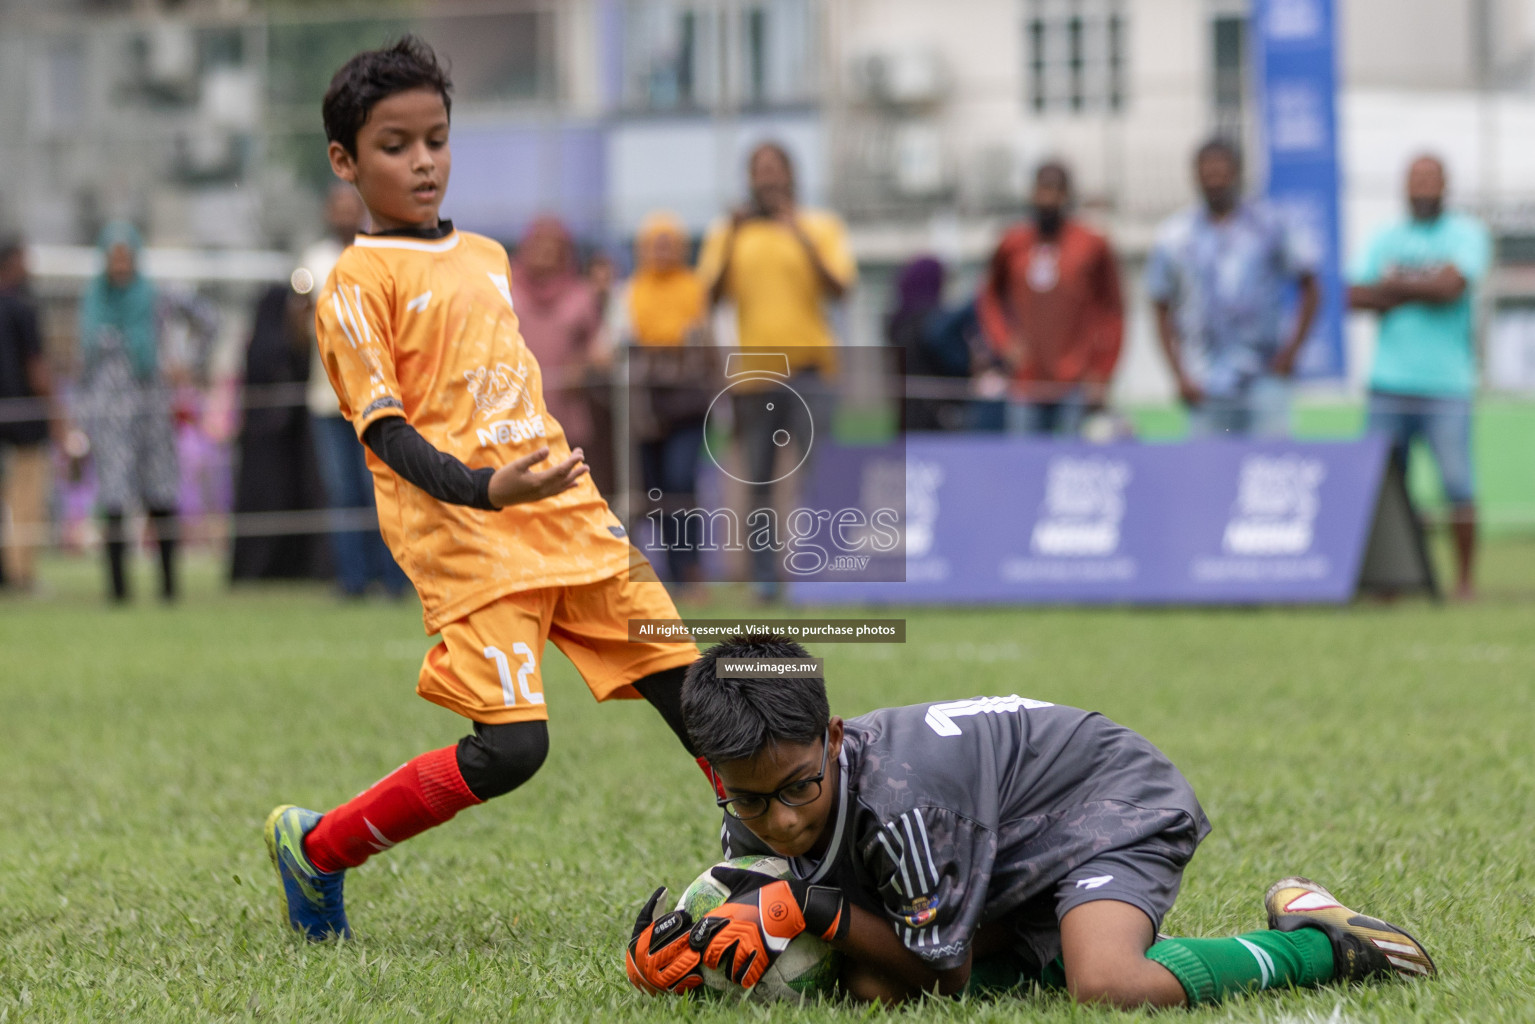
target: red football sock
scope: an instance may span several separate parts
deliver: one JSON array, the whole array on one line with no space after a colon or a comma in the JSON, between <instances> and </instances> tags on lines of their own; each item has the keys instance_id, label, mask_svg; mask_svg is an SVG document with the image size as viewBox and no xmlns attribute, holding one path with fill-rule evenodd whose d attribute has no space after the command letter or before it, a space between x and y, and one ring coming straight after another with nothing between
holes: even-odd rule
<instances>
[{"instance_id":1,"label":"red football sock","mask_svg":"<svg viewBox=\"0 0 1535 1024\"><path fill-rule=\"evenodd\" d=\"M709 780L717 796L722 799L726 797L723 785L713 770L711 765L707 759L701 756L696 758L696 762Z\"/></svg>"},{"instance_id":2,"label":"red football sock","mask_svg":"<svg viewBox=\"0 0 1535 1024\"><path fill-rule=\"evenodd\" d=\"M353 799L328 812L304 839L304 849L312 864L323 873L361 865L368 857L452 818L461 809L482 802L472 794L460 773L454 745L415 757Z\"/></svg>"}]
</instances>

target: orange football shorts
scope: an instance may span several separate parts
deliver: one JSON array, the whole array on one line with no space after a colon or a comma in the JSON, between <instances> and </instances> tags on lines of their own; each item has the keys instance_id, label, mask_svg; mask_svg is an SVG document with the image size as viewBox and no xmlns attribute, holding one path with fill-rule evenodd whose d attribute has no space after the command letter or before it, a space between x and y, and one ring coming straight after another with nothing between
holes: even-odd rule
<instances>
[{"instance_id":1,"label":"orange football shorts","mask_svg":"<svg viewBox=\"0 0 1535 1024\"><path fill-rule=\"evenodd\" d=\"M632 582L626 573L590 584L531 590L507 595L442 627L439 643L425 655L416 689L420 696L479 723L491 724L548 719L542 676L544 643L548 639L571 660L598 701L640 698L632 683L660 670L692 664L699 652L693 642L629 642L628 619L678 619L679 614L661 582Z\"/></svg>"}]
</instances>

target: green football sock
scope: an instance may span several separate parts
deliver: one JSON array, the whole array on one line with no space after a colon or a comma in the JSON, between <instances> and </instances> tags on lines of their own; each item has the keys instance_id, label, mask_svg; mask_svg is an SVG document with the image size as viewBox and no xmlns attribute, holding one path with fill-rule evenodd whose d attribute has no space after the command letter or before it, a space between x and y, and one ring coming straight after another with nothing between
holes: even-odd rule
<instances>
[{"instance_id":1,"label":"green football sock","mask_svg":"<svg viewBox=\"0 0 1535 1024\"><path fill-rule=\"evenodd\" d=\"M1330 980L1335 972L1330 940L1324 932L1311 927L1288 932L1261 930L1232 938L1204 939L1169 939L1153 945L1145 955L1169 970L1184 988L1190 1005L1219 1002L1228 995L1251 990L1291 986L1313 986Z\"/></svg>"},{"instance_id":2,"label":"green football sock","mask_svg":"<svg viewBox=\"0 0 1535 1024\"><path fill-rule=\"evenodd\" d=\"M973 960L970 976L962 993L977 998L990 999L1016 992L1030 982L1048 989L1064 990L1066 986L1063 959L1058 956L1040 971L1033 970L1022 957L1011 951L1004 951Z\"/></svg>"}]
</instances>

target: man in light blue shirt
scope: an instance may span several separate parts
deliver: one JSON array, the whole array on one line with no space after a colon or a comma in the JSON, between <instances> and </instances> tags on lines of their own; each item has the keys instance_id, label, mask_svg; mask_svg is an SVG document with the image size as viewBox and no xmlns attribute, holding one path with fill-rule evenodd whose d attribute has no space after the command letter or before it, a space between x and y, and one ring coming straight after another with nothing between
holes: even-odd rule
<instances>
[{"instance_id":1,"label":"man in light blue shirt","mask_svg":"<svg viewBox=\"0 0 1535 1024\"><path fill-rule=\"evenodd\" d=\"M1242 199L1240 155L1232 144L1217 138L1200 147L1194 165L1203 203L1174 215L1160 228L1147 268L1147 290L1155 306L1158 333L1181 398L1190 410L1190 433L1195 436L1275 436L1287 433L1288 379L1319 307L1318 249L1287 223L1281 212L1263 201ZM1288 297L1292 288L1298 289L1298 307L1291 317Z\"/></svg>"},{"instance_id":2,"label":"man in light blue shirt","mask_svg":"<svg viewBox=\"0 0 1535 1024\"><path fill-rule=\"evenodd\" d=\"M1435 458L1449 505L1457 559L1459 596L1472 595L1476 526L1471 448L1472 399L1477 383L1473 322L1473 292L1489 270L1492 248L1486 227L1469 216L1444 212L1446 173L1438 157L1424 156L1412 161L1406 178L1410 218L1381 230L1372 238L1354 272L1349 297L1351 307L1380 314L1377 348L1371 375L1367 430L1389 436L1394 457L1405 472L1407 453L1414 438L1422 437Z\"/></svg>"}]
</instances>

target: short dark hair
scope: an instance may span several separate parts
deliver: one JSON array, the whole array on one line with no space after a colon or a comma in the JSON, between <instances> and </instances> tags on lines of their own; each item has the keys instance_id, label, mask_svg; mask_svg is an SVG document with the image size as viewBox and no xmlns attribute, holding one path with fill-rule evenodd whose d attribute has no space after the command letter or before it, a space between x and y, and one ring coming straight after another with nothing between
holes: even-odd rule
<instances>
[{"instance_id":1,"label":"short dark hair","mask_svg":"<svg viewBox=\"0 0 1535 1024\"><path fill-rule=\"evenodd\" d=\"M1070 170L1063 161L1051 159L1043 162L1037 167L1035 174L1035 183L1042 183L1047 177L1054 177L1062 191L1069 195L1072 191L1072 180Z\"/></svg>"},{"instance_id":2,"label":"short dark hair","mask_svg":"<svg viewBox=\"0 0 1535 1024\"><path fill-rule=\"evenodd\" d=\"M714 765L754 756L774 742L809 743L823 736L829 724L830 710L822 678L718 678L714 665L719 658L809 658L802 645L773 634L734 635L705 651L687 671L682 692L682 708L687 730L698 753Z\"/></svg>"},{"instance_id":3,"label":"short dark hair","mask_svg":"<svg viewBox=\"0 0 1535 1024\"><path fill-rule=\"evenodd\" d=\"M438 59L431 47L413 34L406 34L388 46L360 53L350 59L333 77L322 104L322 112L327 141L339 143L355 157L357 135L376 104L392 95L419 88L437 90L450 116L452 83L447 69Z\"/></svg>"},{"instance_id":4,"label":"short dark hair","mask_svg":"<svg viewBox=\"0 0 1535 1024\"><path fill-rule=\"evenodd\" d=\"M1240 148L1237 143L1224 136L1214 136L1202 143L1196 151L1195 158L1196 166L1213 155L1227 159L1235 169L1242 170L1243 160Z\"/></svg>"}]
</instances>

